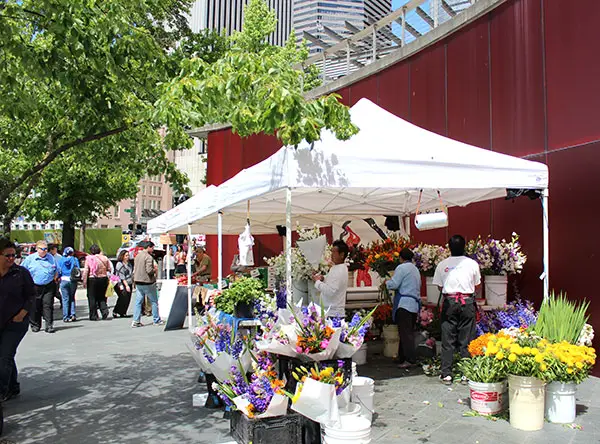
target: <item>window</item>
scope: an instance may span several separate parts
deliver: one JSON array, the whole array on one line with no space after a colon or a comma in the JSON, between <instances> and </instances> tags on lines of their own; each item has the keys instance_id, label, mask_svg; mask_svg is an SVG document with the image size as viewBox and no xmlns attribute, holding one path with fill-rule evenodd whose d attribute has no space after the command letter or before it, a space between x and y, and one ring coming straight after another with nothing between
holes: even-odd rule
<instances>
[{"instance_id":1,"label":"window","mask_svg":"<svg viewBox=\"0 0 600 444\"><path fill-rule=\"evenodd\" d=\"M113 214L115 219L116 218L118 219L120 216L120 211L119 206L115 206L113 209Z\"/></svg>"},{"instance_id":2,"label":"window","mask_svg":"<svg viewBox=\"0 0 600 444\"><path fill-rule=\"evenodd\" d=\"M145 209L146 209L146 200L144 199L142 199L142 210Z\"/></svg>"},{"instance_id":3,"label":"window","mask_svg":"<svg viewBox=\"0 0 600 444\"><path fill-rule=\"evenodd\" d=\"M108 225L104 224L103 224L99 227L102 228L108 228Z\"/></svg>"},{"instance_id":4,"label":"window","mask_svg":"<svg viewBox=\"0 0 600 444\"><path fill-rule=\"evenodd\" d=\"M144 185L141 186L141 192L143 196L146 192L146 186Z\"/></svg>"},{"instance_id":5,"label":"window","mask_svg":"<svg viewBox=\"0 0 600 444\"><path fill-rule=\"evenodd\" d=\"M55 224L50 224L50 229L54 230L55 228Z\"/></svg>"},{"instance_id":6,"label":"window","mask_svg":"<svg viewBox=\"0 0 600 444\"><path fill-rule=\"evenodd\" d=\"M161 205L161 201L159 201L161 200L157 201L157 210L160 210Z\"/></svg>"},{"instance_id":7,"label":"window","mask_svg":"<svg viewBox=\"0 0 600 444\"><path fill-rule=\"evenodd\" d=\"M157 195L160 196L161 196L161 187L157 187Z\"/></svg>"}]
</instances>

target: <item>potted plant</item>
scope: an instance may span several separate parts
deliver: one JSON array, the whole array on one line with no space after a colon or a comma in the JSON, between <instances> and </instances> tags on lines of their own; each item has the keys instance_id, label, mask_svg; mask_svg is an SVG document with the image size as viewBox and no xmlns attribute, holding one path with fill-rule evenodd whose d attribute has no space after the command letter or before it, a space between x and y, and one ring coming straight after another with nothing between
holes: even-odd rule
<instances>
[{"instance_id":1,"label":"potted plant","mask_svg":"<svg viewBox=\"0 0 600 444\"><path fill-rule=\"evenodd\" d=\"M263 287L261 281L253 278L246 277L242 277L231 284L229 288L225 289L220 296L215 299L215 307L219 310L239 318L253 318L254 304L263 294Z\"/></svg>"},{"instance_id":2,"label":"potted plant","mask_svg":"<svg viewBox=\"0 0 600 444\"><path fill-rule=\"evenodd\" d=\"M416 266L425 278L426 288L427 302L431 304L437 304L440 296L440 292L437 286L433 284L433 278L437 265L444 259L449 257L450 253L448 249L442 246L429 244L419 244L413 249L415 266Z\"/></svg>"},{"instance_id":3,"label":"potted plant","mask_svg":"<svg viewBox=\"0 0 600 444\"><path fill-rule=\"evenodd\" d=\"M507 395L507 375L509 363L502 349L509 348L515 340L509 336L502 333L496 335L488 333L473 340L469 345L470 358L463 358L458 365L463 376L467 378L470 391L471 408L481 414L488 415L500 413L506 408L508 400Z\"/></svg>"},{"instance_id":4,"label":"potted plant","mask_svg":"<svg viewBox=\"0 0 600 444\"><path fill-rule=\"evenodd\" d=\"M505 239L499 240L493 239L489 236L485 242L480 238L470 242L466 249L467 255L479 263L481 271L484 276L485 295L488 306L503 307L507 301L507 275L520 274L527 259L521 250L521 246L518 240L519 236L513 232L511 240L508 243Z\"/></svg>"},{"instance_id":5,"label":"potted plant","mask_svg":"<svg viewBox=\"0 0 600 444\"><path fill-rule=\"evenodd\" d=\"M546 416L550 422L569 423L575 419L575 398L577 385L587 378L596 358L594 349L590 347L593 336L593 328L587 323L588 317L586 313L590 302L574 302L567 299L566 295L561 293L557 296L552 292L549 298L541 306L535 327L535 331L550 342L548 349L555 359L550 367L551 374L546 392Z\"/></svg>"}]
</instances>

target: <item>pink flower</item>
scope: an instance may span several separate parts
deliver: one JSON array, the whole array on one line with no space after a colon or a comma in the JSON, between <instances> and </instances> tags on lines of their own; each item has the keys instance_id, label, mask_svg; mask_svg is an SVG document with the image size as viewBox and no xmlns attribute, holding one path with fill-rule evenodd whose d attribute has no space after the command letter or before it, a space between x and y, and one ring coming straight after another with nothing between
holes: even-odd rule
<instances>
[{"instance_id":1,"label":"pink flower","mask_svg":"<svg viewBox=\"0 0 600 444\"><path fill-rule=\"evenodd\" d=\"M303 352L303 351L302 347L298 346L296 346L296 352L302 354Z\"/></svg>"},{"instance_id":2,"label":"pink flower","mask_svg":"<svg viewBox=\"0 0 600 444\"><path fill-rule=\"evenodd\" d=\"M322 349L326 349L329 344L329 340L326 339L322 341L321 346Z\"/></svg>"}]
</instances>

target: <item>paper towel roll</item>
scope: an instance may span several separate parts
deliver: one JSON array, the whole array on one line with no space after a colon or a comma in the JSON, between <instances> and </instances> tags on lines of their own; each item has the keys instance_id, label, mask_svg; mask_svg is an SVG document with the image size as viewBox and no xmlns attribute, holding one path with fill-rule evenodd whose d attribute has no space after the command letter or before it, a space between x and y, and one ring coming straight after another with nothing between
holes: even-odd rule
<instances>
[{"instance_id":1,"label":"paper towel roll","mask_svg":"<svg viewBox=\"0 0 600 444\"><path fill-rule=\"evenodd\" d=\"M422 231L439 228L446 227L448 226L448 215L444 212L436 212L434 213L418 214L415 218L415 225L418 230Z\"/></svg>"}]
</instances>

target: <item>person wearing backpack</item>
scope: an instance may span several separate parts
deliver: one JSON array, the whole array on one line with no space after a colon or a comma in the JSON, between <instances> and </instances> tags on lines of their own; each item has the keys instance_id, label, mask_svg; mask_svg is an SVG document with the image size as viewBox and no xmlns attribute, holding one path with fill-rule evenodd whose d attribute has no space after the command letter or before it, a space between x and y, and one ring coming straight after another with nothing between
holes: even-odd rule
<instances>
[{"instance_id":1,"label":"person wearing backpack","mask_svg":"<svg viewBox=\"0 0 600 444\"><path fill-rule=\"evenodd\" d=\"M74 249L71 247L66 247L63 252L63 254L60 258L58 263L59 265L58 269L60 280L60 292L62 300L63 322L71 322L76 321L76 312L75 295L77 288L78 281L81 279L81 271L79 267L78 260L74 256Z\"/></svg>"}]
</instances>

